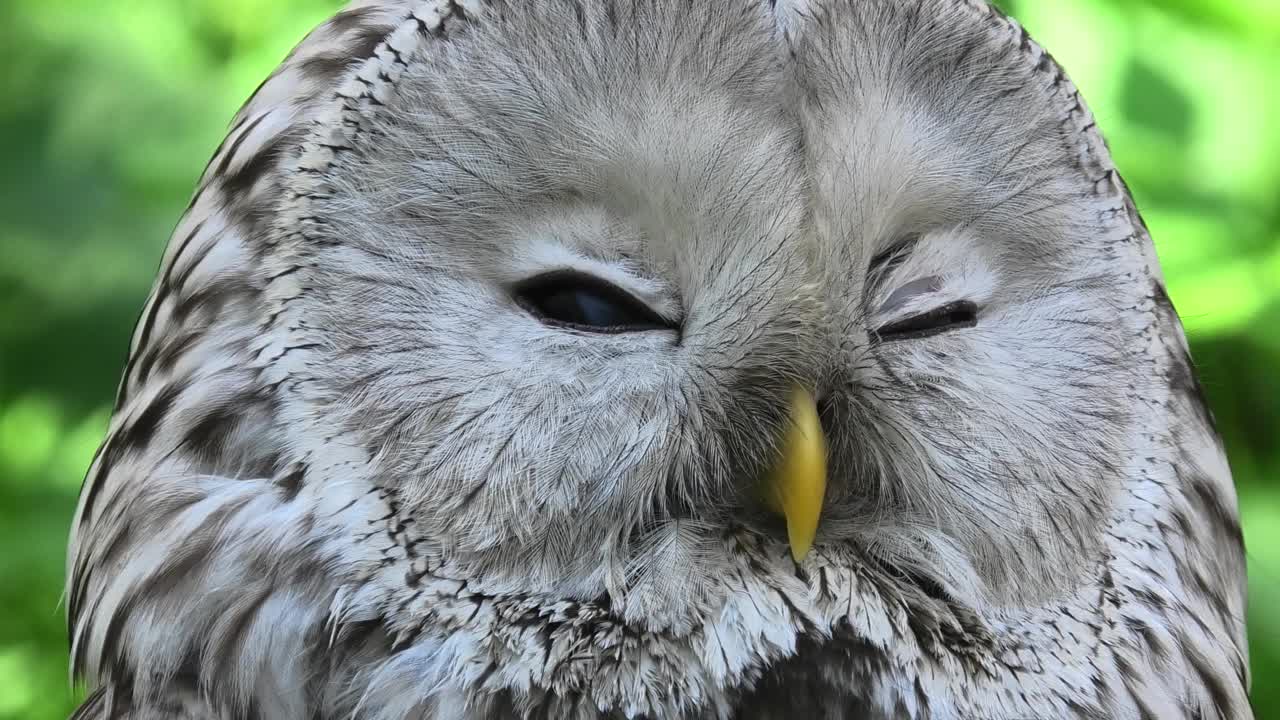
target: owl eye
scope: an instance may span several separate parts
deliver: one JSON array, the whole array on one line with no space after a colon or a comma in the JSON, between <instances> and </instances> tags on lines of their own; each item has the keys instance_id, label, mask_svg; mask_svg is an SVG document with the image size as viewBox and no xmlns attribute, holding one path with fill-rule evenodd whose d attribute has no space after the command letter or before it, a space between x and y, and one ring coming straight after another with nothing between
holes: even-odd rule
<instances>
[{"instance_id":1,"label":"owl eye","mask_svg":"<svg viewBox=\"0 0 1280 720\"><path fill-rule=\"evenodd\" d=\"M616 333L674 329L671 324L629 293L603 280L573 271L556 271L527 280L518 286L515 293L517 303L546 324L593 332Z\"/></svg>"},{"instance_id":2,"label":"owl eye","mask_svg":"<svg viewBox=\"0 0 1280 720\"><path fill-rule=\"evenodd\" d=\"M889 341L922 338L961 328L974 327L977 323L977 305L968 300L951 302L928 311L886 324L876 330L876 334L881 341Z\"/></svg>"}]
</instances>

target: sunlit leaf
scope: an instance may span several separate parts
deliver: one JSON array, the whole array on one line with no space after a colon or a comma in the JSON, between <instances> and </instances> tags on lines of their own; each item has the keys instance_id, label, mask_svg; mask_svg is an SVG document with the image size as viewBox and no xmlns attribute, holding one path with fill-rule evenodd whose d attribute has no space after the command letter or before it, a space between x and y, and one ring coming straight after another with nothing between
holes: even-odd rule
<instances>
[{"instance_id":1,"label":"sunlit leaf","mask_svg":"<svg viewBox=\"0 0 1280 720\"><path fill-rule=\"evenodd\" d=\"M0 408L0 467L20 476L28 476L40 469L49 461L59 439L60 419L57 407L49 398L33 395L22 398L6 408Z\"/></svg>"},{"instance_id":2,"label":"sunlit leaf","mask_svg":"<svg viewBox=\"0 0 1280 720\"><path fill-rule=\"evenodd\" d=\"M29 648L18 646L0 647L0 717L25 717L35 699L37 688L28 671L32 664L32 654Z\"/></svg>"}]
</instances>

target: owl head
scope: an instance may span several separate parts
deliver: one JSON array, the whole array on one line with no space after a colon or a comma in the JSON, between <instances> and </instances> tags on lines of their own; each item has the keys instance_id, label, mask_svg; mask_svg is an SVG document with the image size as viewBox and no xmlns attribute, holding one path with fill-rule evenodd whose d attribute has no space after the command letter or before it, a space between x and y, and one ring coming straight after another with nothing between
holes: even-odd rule
<instances>
[{"instance_id":1,"label":"owl head","mask_svg":"<svg viewBox=\"0 0 1280 720\"><path fill-rule=\"evenodd\" d=\"M1018 26L978 1L487 2L358 3L312 34L241 113L178 231L136 337L112 431L82 497L70 601L79 665L91 674L122 672L150 692L215 657L238 658L228 698L271 697L280 718L307 707L286 682L331 678L318 692L340 708L351 687L375 688L382 716L424 707L423 686L465 705L468 682L589 695L598 708L717 708L807 641L830 636L860 611L890 624L903 597L965 618L1007 618L1077 595L1116 552L1117 520L1169 476L1173 376L1192 378L1143 225L1071 83ZM643 691L590 685L603 656L626 645L629 632L649 661L616 650L644 679ZM1213 436L1192 398L1182 412L1200 438ZM588 657L587 670L549 670L551 656ZM325 635L342 651L296 661ZM165 618L188 629L177 637L147 630ZM989 638L988 620L973 620L968 636ZM216 698L206 673L193 686ZM714 630L722 658L707 654Z\"/></svg>"},{"instance_id":2,"label":"owl head","mask_svg":"<svg viewBox=\"0 0 1280 720\"><path fill-rule=\"evenodd\" d=\"M1039 599L1093 551L1140 426L1125 394L1149 383L1131 349L1145 319L1135 309L1149 293L1117 258L1118 235L1104 221L1123 209L1100 199L1041 77L1010 46L951 31L965 10L912 14L893 3L838 3L796 16L784 34L756 2L689 8L551 2L521 9L518 22L503 9L457 32L400 76L325 172L331 191L309 202L305 235L280 258L297 266L297 344L312 346L287 373L310 386L293 443L329 435L367 458L361 469L470 577L553 597L605 598L643 624L690 623L718 597L726 534L747 529L787 549L761 488L780 457L796 386L811 396L830 457L816 546L851 543L895 568L976 599ZM307 486L327 481L308 467Z\"/></svg>"}]
</instances>

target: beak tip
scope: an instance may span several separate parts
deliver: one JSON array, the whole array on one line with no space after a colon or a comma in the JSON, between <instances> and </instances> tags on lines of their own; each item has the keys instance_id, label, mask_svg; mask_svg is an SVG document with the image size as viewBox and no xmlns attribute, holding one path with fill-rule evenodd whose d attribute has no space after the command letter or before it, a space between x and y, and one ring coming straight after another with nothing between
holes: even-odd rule
<instances>
[{"instance_id":1,"label":"beak tip","mask_svg":"<svg viewBox=\"0 0 1280 720\"><path fill-rule=\"evenodd\" d=\"M800 563L808 554L812 548L814 537L816 534L816 526L806 531L789 528L788 538L791 554L796 563Z\"/></svg>"},{"instance_id":2,"label":"beak tip","mask_svg":"<svg viewBox=\"0 0 1280 720\"><path fill-rule=\"evenodd\" d=\"M808 554L809 548L802 548L792 545L791 548L791 555L795 563L800 564Z\"/></svg>"}]
</instances>

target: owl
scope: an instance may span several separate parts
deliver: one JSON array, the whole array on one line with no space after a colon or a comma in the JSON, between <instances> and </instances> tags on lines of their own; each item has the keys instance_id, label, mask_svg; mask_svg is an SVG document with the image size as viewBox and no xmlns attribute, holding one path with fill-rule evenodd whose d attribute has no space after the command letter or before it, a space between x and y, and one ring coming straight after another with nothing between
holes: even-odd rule
<instances>
[{"instance_id":1,"label":"owl","mask_svg":"<svg viewBox=\"0 0 1280 720\"><path fill-rule=\"evenodd\" d=\"M92 690L77 719L810 718L989 720L1250 719L1243 548L1232 479L1144 224L1085 103L1058 64L1013 21L981 0L359 0L311 33L251 97L212 160L170 243L134 337L107 437L87 476L71 532L67 602L73 670Z\"/></svg>"}]
</instances>

